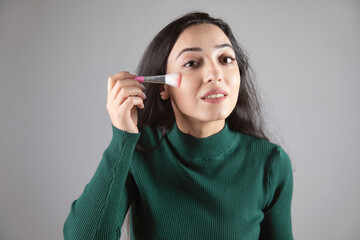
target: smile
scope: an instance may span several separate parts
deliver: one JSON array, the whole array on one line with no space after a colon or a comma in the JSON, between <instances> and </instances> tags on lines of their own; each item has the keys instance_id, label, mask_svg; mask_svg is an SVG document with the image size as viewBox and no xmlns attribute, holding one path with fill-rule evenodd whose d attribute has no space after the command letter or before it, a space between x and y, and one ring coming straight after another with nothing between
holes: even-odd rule
<instances>
[{"instance_id":1,"label":"smile","mask_svg":"<svg viewBox=\"0 0 360 240\"><path fill-rule=\"evenodd\" d=\"M225 100L227 96L228 95L220 94L213 94L215 95L210 95L204 98L200 98L204 101L210 103L219 103Z\"/></svg>"},{"instance_id":2,"label":"smile","mask_svg":"<svg viewBox=\"0 0 360 240\"><path fill-rule=\"evenodd\" d=\"M209 98L213 99L222 97L226 96L223 94L215 94L207 96L204 98L202 99L209 99Z\"/></svg>"}]
</instances>

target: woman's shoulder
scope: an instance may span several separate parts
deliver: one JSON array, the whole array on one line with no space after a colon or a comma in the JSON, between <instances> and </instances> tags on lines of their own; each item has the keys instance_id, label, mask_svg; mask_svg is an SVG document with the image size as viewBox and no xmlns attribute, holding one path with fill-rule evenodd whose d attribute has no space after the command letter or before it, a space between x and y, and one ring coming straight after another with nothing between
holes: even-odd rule
<instances>
[{"instance_id":1,"label":"woman's shoulder","mask_svg":"<svg viewBox=\"0 0 360 240\"><path fill-rule=\"evenodd\" d=\"M279 160L280 161L290 162L289 156L287 153L280 144L267 140L258 136L251 135L242 133L240 133L242 136L242 141L241 142L247 150L250 153L256 156L259 156L260 159L264 160L268 163L272 164L276 164Z\"/></svg>"}]
</instances>

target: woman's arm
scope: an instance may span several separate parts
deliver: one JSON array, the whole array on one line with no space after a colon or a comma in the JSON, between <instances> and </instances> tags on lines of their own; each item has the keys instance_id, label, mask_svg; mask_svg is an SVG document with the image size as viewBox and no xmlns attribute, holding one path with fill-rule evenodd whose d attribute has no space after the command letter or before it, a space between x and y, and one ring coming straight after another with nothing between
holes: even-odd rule
<instances>
[{"instance_id":1,"label":"woman's arm","mask_svg":"<svg viewBox=\"0 0 360 240\"><path fill-rule=\"evenodd\" d=\"M112 125L113 135L111 142L106 150L104 151L102 159L94 175L91 180L86 186L80 197L72 203L70 212L65 222L63 229L64 239L100 239L104 240L109 239L120 239L120 230L126 213L131 202L132 192L135 186L129 171L131 162L137 141L141 133L129 133L121 130Z\"/></svg>"},{"instance_id":2,"label":"woman's arm","mask_svg":"<svg viewBox=\"0 0 360 240\"><path fill-rule=\"evenodd\" d=\"M280 239L289 240L293 239L292 231L291 212L291 205L293 189L293 179L291 162L287 154L279 147L273 156L272 163L268 173L267 190L268 188L267 195L268 203L264 211L264 218L261 224L260 239Z\"/></svg>"},{"instance_id":3,"label":"woman's arm","mask_svg":"<svg viewBox=\"0 0 360 240\"><path fill-rule=\"evenodd\" d=\"M129 171L136 144L140 135L137 125L138 119L137 108L144 108L143 100L147 97L143 94L144 86L134 79L135 75L125 72L120 72L113 75L108 78L107 97L107 102L106 106L112 123L113 135L112 139L108 147L103 153L103 157L93 177L84 190L81 196L75 201L72 204L70 213L64 225L63 232L65 239L82 239L86 240L99 239L120 239L120 229L127 210L131 202L132 191L134 188L134 182Z\"/></svg>"}]
</instances>

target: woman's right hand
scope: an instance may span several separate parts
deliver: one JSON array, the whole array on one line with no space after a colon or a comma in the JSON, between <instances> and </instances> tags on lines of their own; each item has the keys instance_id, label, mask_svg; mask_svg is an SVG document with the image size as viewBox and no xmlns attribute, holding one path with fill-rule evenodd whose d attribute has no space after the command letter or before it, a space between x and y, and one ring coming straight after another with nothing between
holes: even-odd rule
<instances>
[{"instance_id":1,"label":"woman's right hand","mask_svg":"<svg viewBox=\"0 0 360 240\"><path fill-rule=\"evenodd\" d=\"M137 111L137 107L143 110L144 106L143 101L146 97L144 93L145 87L136 80L132 78L137 76L128 72L120 72L108 77L108 89L107 102L106 106L109 113L112 124L119 129L131 133L138 133L139 131L137 127L138 117Z\"/></svg>"}]
</instances>

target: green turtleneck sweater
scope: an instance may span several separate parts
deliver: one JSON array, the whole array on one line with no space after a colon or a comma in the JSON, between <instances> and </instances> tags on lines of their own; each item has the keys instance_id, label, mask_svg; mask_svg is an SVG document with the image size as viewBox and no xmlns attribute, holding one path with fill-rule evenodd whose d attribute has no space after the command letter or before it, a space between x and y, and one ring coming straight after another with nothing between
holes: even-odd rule
<instances>
[{"instance_id":1,"label":"green turtleneck sweater","mask_svg":"<svg viewBox=\"0 0 360 240\"><path fill-rule=\"evenodd\" d=\"M136 149L137 142L146 147L154 147L161 137L160 131L145 127L138 134L122 131L112 125L113 135L111 142L103 154L102 159L94 175L79 198L72 203L70 212L65 222L63 230L65 239L81 239L85 240L96 239L120 239L120 230L127 211L131 204L131 239L242 239L292 239L291 212L291 205L293 181L291 164L288 156L281 147L263 139L230 130L227 124L221 131L207 138L198 138L182 133L175 123L173 128L167 131L159 147L152 151L144 152Z\"/></svg>"}]
</instances>

